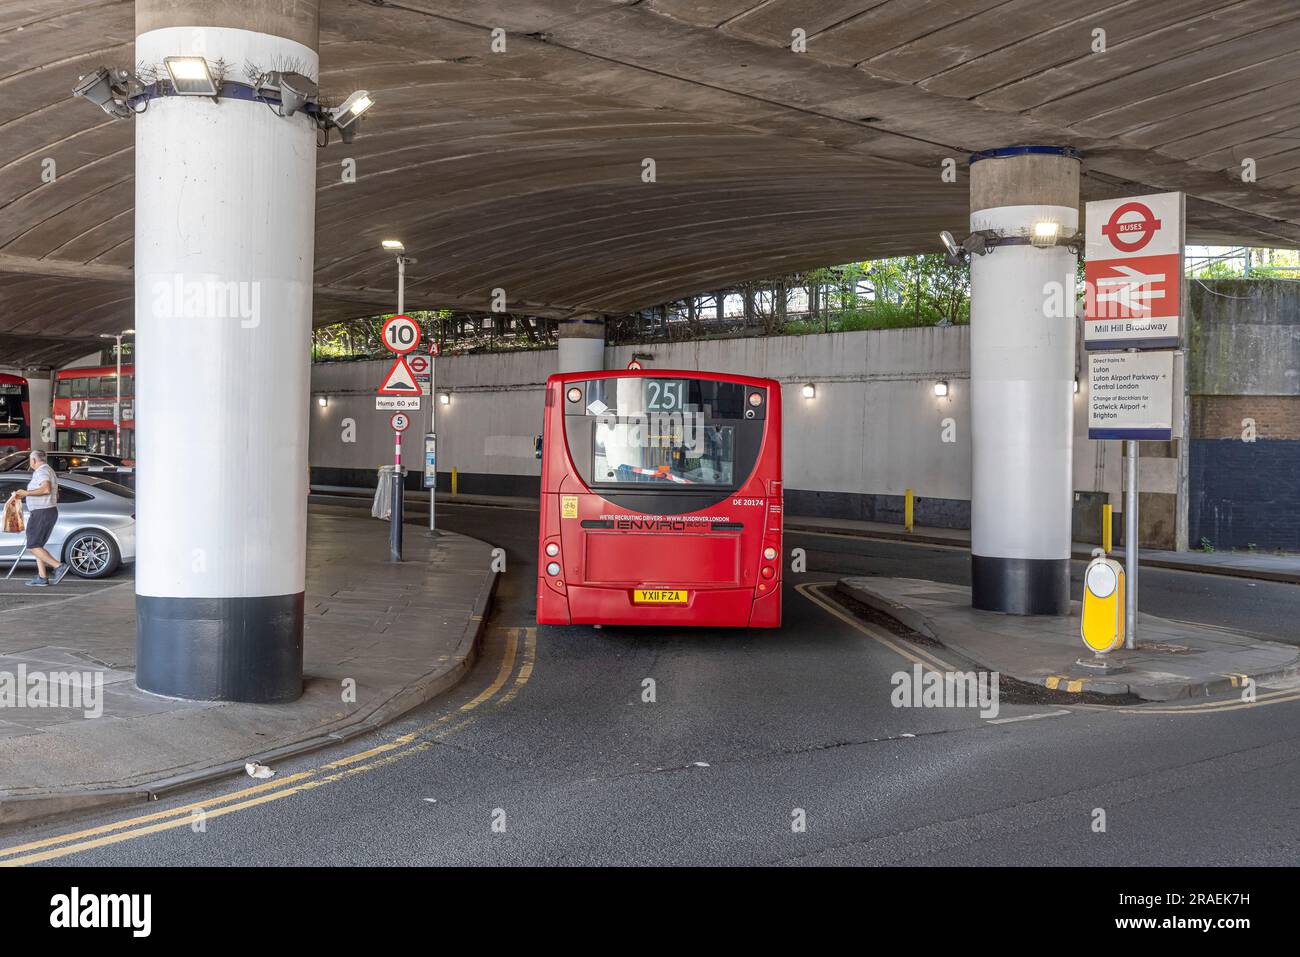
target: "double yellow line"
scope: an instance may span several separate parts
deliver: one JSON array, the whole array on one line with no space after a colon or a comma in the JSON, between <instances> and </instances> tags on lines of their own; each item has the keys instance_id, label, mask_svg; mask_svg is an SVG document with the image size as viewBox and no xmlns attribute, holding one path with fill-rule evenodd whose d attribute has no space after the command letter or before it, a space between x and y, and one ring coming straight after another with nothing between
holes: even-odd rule
<instances>
[{"instance_id":1,"label":"double yellow line","mask_svg":"<svg viewBox=\"0 0 1300 957\"><path fill-rule=\"evenodd\" d=\"M0 849L0 866L16 866L39 863L173 829L186 827L200 819L204 821L300 794L387 765L432 748L451 735L473 723L480 715L473 713L481 706L493 700L505 687L519 659L522 638L522 663L509 690L493 703L496 708L513 699L532 676L536 652L536 628L507 628L506 647L499 670L492 683L473 699L429 723L381 745L282 778L173 808Z\"/></svg>"},{"instance_id":2,"label":"double yellow line","mask_svg":"<svg viewBox=\"0 0 1300 957\"><path fill-rule=\"evenodd\" d=\"M796 590L806 598L840 620L906 659L927 669L942 672L954 672L960 670L940 657L920 647L904 643L864 623L824 596L823 591L835 583L822 582L796 585Z\"/></svg>"},{"instance_id":3,"label":"double yellow line","mask_svg":"<svg viewBox=\"0 0 1300 957\"><path fill-rule=\"evenodd\" d=\"M798 584L795 589L815 604L842 621L905 658L928 669L949 672L960 670L937 656L919 647L903 643L865 624L823 594L834 582ZM1171 706L1071 704L1067 707L1083 710L1125 713L1135 715L1194 715L1232 711L1300 700L1300 689L1290 688L1256 694L1255 701L1223 700ZM1075 692L1082 691L1083 679L1073 680L1059 676L1050 676L1045 685L1049 688ZM1242 686L1247 675L1225 675L1233 680L1234 687Z\"/></svg>"}]
</instances>

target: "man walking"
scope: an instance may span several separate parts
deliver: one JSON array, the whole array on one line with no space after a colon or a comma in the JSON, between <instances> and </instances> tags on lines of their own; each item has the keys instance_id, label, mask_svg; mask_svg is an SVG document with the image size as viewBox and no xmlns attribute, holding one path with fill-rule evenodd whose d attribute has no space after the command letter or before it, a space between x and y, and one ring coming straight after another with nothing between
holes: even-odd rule
<instances>
[{"instance_id":1,"label":"man walking","mask_svg":"<svg viewBox=\"0 0 1300 957\"><path fill-rule=\"evenodd\" d=\"M48 586L51 582L49 570L53 570L52 583L58 584L67 573L69 566L56 560L44 547L53 531L58 518L58 486L56 472L48 465L46 452L34 449L30 454L29 461L33 474L26 490L19 490L14 495L26 500L29 512L26 534L26 548L37 558L38 576L28 582L29 586Z\"/></svg>"}]
</instances>

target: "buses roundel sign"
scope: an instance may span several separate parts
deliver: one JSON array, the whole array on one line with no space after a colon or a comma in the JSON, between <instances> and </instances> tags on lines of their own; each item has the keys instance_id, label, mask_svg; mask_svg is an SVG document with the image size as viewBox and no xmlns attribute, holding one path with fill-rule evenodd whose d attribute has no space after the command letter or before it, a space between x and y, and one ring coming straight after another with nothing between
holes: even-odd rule
<instances>
[{"instance_id":1,"label":"buses roundel sign","mask_svg":"<svg viewBox=\"0 0 1300 957\"><path fill-rule=\"evenodd\" d=\"M409 316L399 314L391 317L384 323L381 334L384 344L390 351L399 355L403 355L412 351L419 345L421 338L421 331L418 323Z\"/></svg>"},{"instance_id":2,"label":"buses roundel sign","mask_svg":"<svg viewBox=\"0 0 1300 957\"><path fill-rule=\"evenodd\" d=\"M1136 201L1130 201L1116 207L1108 219L1101 227L1101 232L1117 250L1126 253L1136 252L1146 246L1154 237L1161 226L1161 222L1146 204Z\"/></svg>"}]
</instances>

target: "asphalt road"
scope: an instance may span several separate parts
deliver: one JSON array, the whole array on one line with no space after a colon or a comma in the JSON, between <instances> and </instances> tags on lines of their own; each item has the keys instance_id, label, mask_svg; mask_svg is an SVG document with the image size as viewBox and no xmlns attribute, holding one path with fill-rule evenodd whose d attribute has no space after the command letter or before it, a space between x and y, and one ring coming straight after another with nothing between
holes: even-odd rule
<instances>
[{"instance_id":1,"label":"asphalt road","mask_svg":"<svg viewBox=\"0 0 1300 957\"><path fill-rule=\"evenodd\" d=\"M1253 707L1230 698L1188 710L1167 706L1123 708L1004 704L995 724L969 709L897 709L890 704L891 676L912 664L862 626L833 614L815 590L795 590L849 571L962 580L965 556L947 549L791 535L789 545L809 548L809 572L787 581L785 627L776 633L536 627L533 622L535 513L458 505L440 509L443 525L504 545L509 559L483 655L470 677L453 692L368 738L280 765L266 784L245 778L187 792L149 805L64 819L0 836L0 861L112 865L205 864L1295 864L1300 857L1300 699L1300 694L1263 695ZM1154 570L1145 576L1144 603L1214 624L1238 620L1237 595L1271 606L1276 588L1283 607L1253 612L1257 630L1279 634L1297 600L1283 587Z\"/></svg>"}]
</instances>

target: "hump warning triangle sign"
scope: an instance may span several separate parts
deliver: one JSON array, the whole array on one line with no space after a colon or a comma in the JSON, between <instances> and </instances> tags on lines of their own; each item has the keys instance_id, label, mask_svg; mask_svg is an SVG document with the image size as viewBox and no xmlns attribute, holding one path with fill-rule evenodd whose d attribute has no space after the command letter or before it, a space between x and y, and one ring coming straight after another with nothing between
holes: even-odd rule
<instances>
[{"instance_id":1,"label":"hump warning triangle sign","mask_svg":"<svg viewBox=\"0 0 1300 957\"><path fill-rule=\"evenodd\" d=\"M415 379L415 376L408 364L405 356L398 356L386 376L378 392L383 395L421 395L421 390Z\"/></svg>"}]
</instances>

